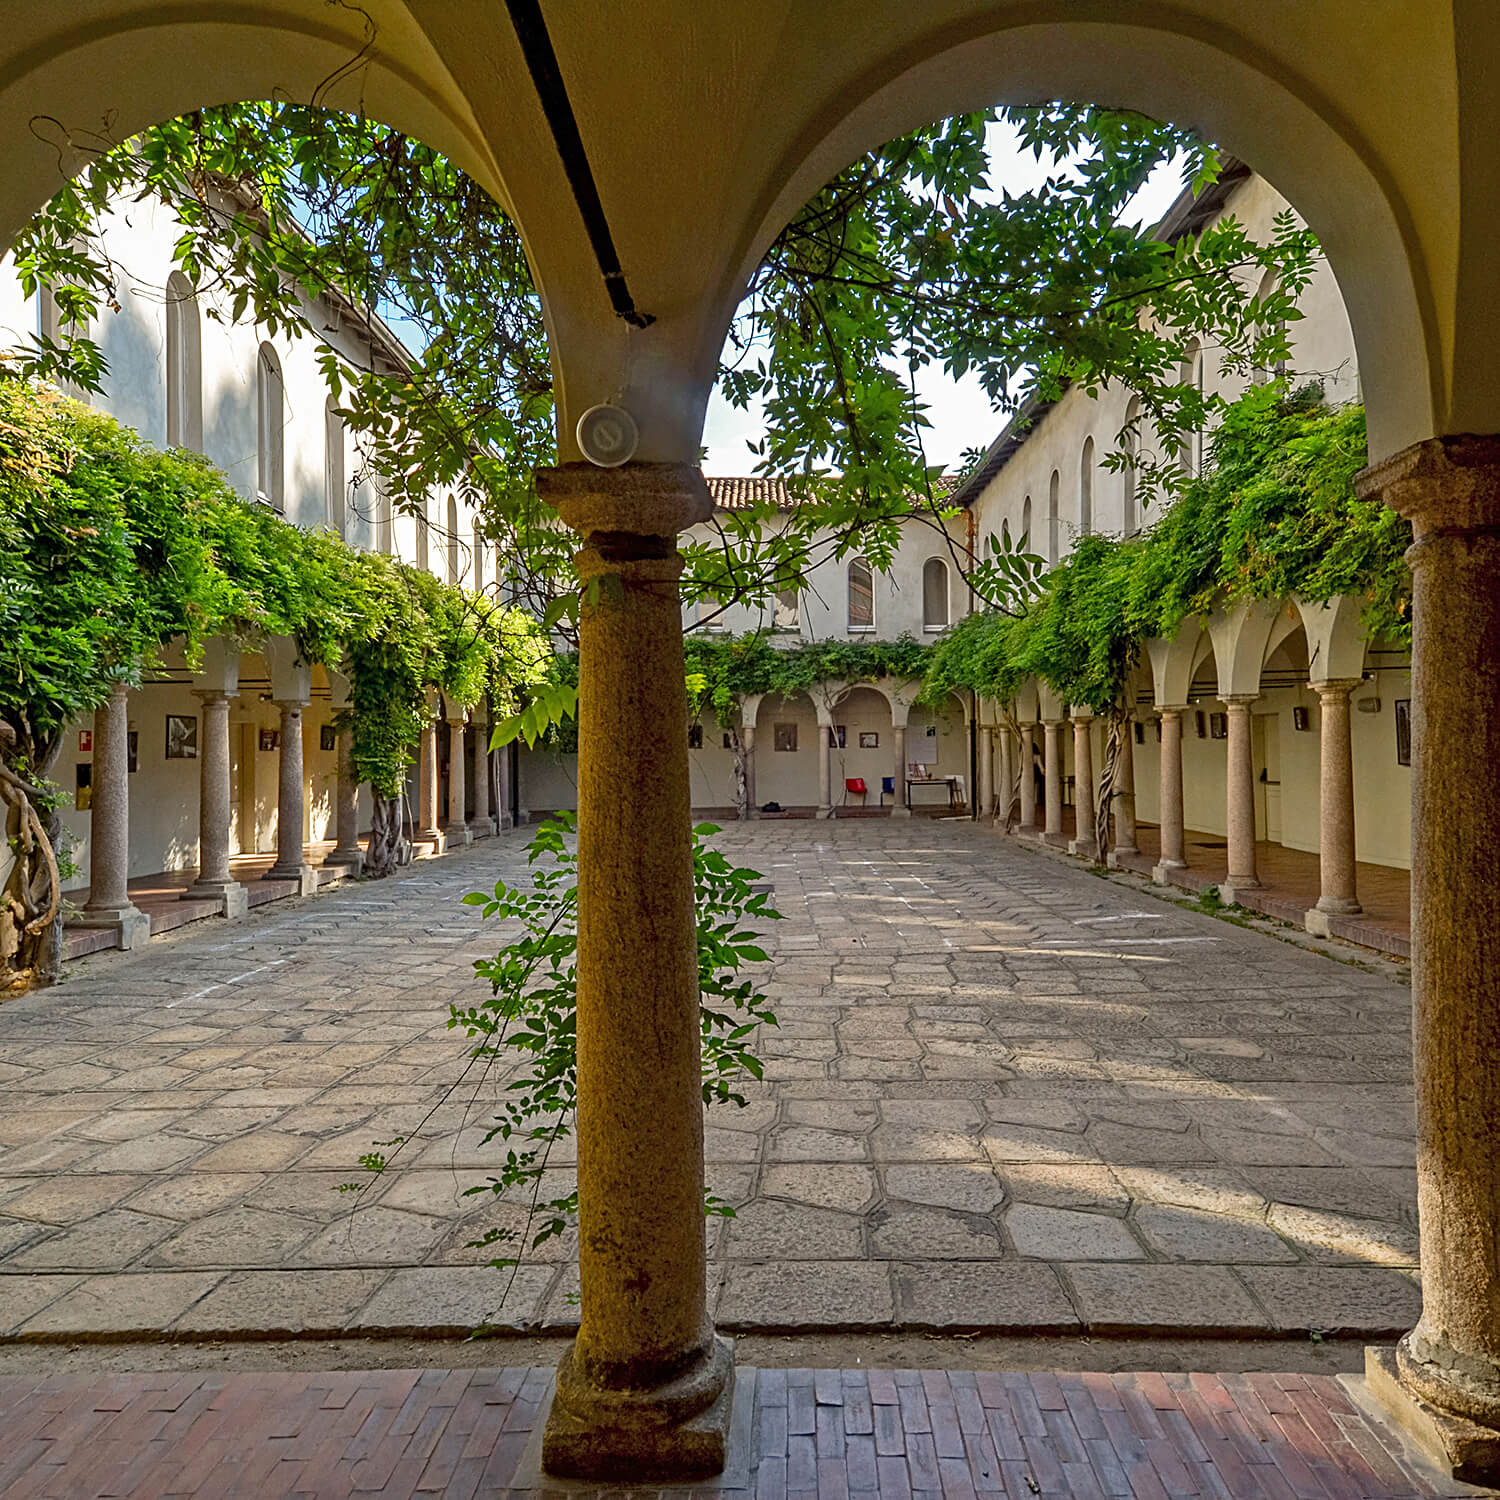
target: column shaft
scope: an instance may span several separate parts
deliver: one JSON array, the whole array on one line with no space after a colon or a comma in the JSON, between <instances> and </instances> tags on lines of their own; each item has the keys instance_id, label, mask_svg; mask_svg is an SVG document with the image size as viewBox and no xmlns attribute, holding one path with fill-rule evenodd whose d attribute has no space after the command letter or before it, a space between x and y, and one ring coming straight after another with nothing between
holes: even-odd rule
<instances>
[{"instance_id":1,"label":"column shaft","mask_svg":"<svg viewBox=\"0 0 1500 1500\"><path fill-rule=\"evenodd\" d=\"M756 819L758 815L758 804L756 788L756 768L755 757L756 735L755 725L742 725L738 731L743 759L745 783L746 811L748 819Z\"/></svg>"},{"instance_id":2,"label":"column shaft","mask_svg":"<svg viewBox=\"0 0 1500 1500\"><path fill-rule=\"evenodd\" d=\"M306 883L311 873L306 861L303 838L305 814L305 787L303 725L303 703L282 699L277 704L280 711L280 742L278 776L277 858L266 876L272 879L295 879Z\"/></svg>"},{"instance_id":3,"label":"column shaft","mask_svg":"<svg viewBox=\"0 0 1500 1500\"><path fill-rule=\"evenodd\" d=\"M1019 828L1034 830L1036 825L1036 809L1034 724L1028 723L1020 725L1019 768L1018 788L1019 802Z\"/></svg>"},{"instance_id":4,"label":"column shaft","mask_svg":"<svg viewBox=\"0 0 1500 1500\"><path fill-rule=\"evenodd\" d=\"M1092 750L1092 716L1075 713L1073 717L1075 794L1075 836L1070 845L1070 852L1096 859L1100 856L1096 824L1096 808Z\"/></svg>"},{"instance_id":5,"label":"column shaft","mask_svg":"<svg viewBox=\"0 0 1500 1500\"><path fill-rule=\"evenodd\" d=\"M997 731L997 779L998 783L994 814L995 821L1004 827L1009 818L1015 793L1014 742L1008 727L1001 725Z\"/></svg>"},{"instance_id":6,"label":"column shaft","mask_svg":"<svg viewBox=\"0 0 1500 1500\"><path fill-rule=\"evenodd\" d=\"M128 895L129 851L128 689L124 683L114 684L105 703L95 710L93 734L90 870L90 889L83 913L87 919L107 924L128 913L138 913Z\"/></svg>"},{"instance_id":7,"label":"column shaft","mask_svg":"<svg viewBox=\"0 0 1500 1500\"><path fill-rule=\"evenodd\" d=\"M561 1364L542 1454L549 1469L578 1477L645 1480L715 1473L724 1463L733 1360L707 1314L699 982L692 863L687 713L675 533L712 513L702 473L682 465L635 464L609 471L578 463L539 474L542 492L588 541L576 560L580 580L600 583L586 598L580 622L577 1024L577 1112L581 1318L576 1342Z\"/></svg>"},{"instance_id":8,"label":"column shaft","mask_svg":"<svg viewBox=\"0 0 1500 1500\"><path fill-rule=\"evenodd\" d=\"M447 814L444 831L449 842L466 843L469 838L466 811L466 769L464 720L460 717L447 720L447 733L450 765L447 804Z\"/></svg>"},{"instance_id":9,"label":"column shaft","mask_svg":"<svg viewBox=\"0 0 1500 1500\"><path fill-rule=\"evenodd\" d=\"M1230 900L1235 889L1253 889L1259 886L1256 863L1253 748L1251 707L1256 700L1256 695L1232 695L1225 698L1228 720L1226 795L1228 839L1226 884Z\"/></svg>"},{"instance_id":10,"label":"column shaft","mask_svg":"<svg viewBox=\"0 0 1500 1500\"><path fill-rule=\"evenodd\" d=\"M336 844L329 861L346 864L361 862L362 854L359 843L359 785L351 765L352 731L346 727L338 733L336 750L337 760L336 789Z\"/></svg>"},{"instance_id":11,"label":"column shaft","mask_svg":"<svg viewBox=\"0 0 1500 1500\"><path fill-rule=\"evenodd\" d=\"M903 722L893 725L894 758L893 767L893 794L892 816L901 818L910 817L910 810L907 804L906 773L907 769L906 756L907 725Z\"/></svg>"},{"instance_id":12,"label":"column shaft","mask_svg":"<svg viewBox=\"0 0 1500 1500\"><path fill-rule=\"evenodd\" d=\"M994 726L980 725L980 740L978 748L978 760L977 815L983 819L992 816L994 802L993 772L995 753L994 739L995 733Z\"/></svg>"},{"instance_id":13,"label":"column shaft","mask_svg":"<svg viewBox=\"0 0 1500 1500\"><path fill-rule=\"evenodd\" d=\"M501 831L515 827L515 817L512 805L512 746L506 745L494 754L496 795L497 799L496 816L496 827Z\"/></svg>"},{"instance_id":14,"label":"column shaft","mask_svg":"<svg viewBox=\"0 0 1500 1500\"><path fill-rule=\"evenodd\" d=\"M491 786L490 727L488 723L475 722L474 730L474 825L481 834L487 835L493 831L490 806Z\"/></svg>"},{"instance_id":15,"label":"column shaft","mask_svg":"<svg viewBox=\"0 0 1500 1500\"><path fill-rule=\"evenodd\" d=\"M245 908L243 888L232 878L229 861L231 794L229 725L230 699L224 691L195 690L194 695L202 705L203 730L200 739L199 865L194 882L183 893L183 899L220 899L227 915L241 914Z\"/></svg>"},{"instance_id":16,"label":"column shaft","mask_svg":"<svg viewBox=\"0 0 1500 1500\"><path fill-rule=\"evenodd\" d=\"M439 818L439 772L437 726L435 721L427 724L422 731L419 756L419 801L417 838L424 840L438 841L440 837Z\"/></svg>"},{"instance_id":17,"label":"column shaft","mask_svg":"<svg viewBox=\"0 0 1500 1500\"><path fill-rule=\"evenodd\" d=\"M1361 910L1356 887L1356 856L1350 706L1350 693L1359 683L1358 679L1315 683L1320 699L1320 894L1316 910L1329 914L1355 914Z\"/></svg>"},{"instance_id":18,"label":"column shaft","mask_svg":"<svg viewBox=\"0 0 1500 1500\"><path fill-rule=\"evenodd\" d=\"M1137 854L1135 803L1134 720L1128 716L1120 724L1121 737L1116 766L1116 777L1112 807L1114 818L1114 851L1119 854Z\"/></svg>"},{"instance_id":19,"label":"column shaft","mask_svg":"<svg viewBox=\"0 0 1500 1500\"><path fill-rule=\"evenodd\" d=\"M1183 792L1182 739L1183 706L1162 706L1156 710L1161 727L1159 778L1160 824L1160 855L1153 877L1164 882L1167 872L1186 867Z\"/></svg>"},{"instance_id":20,"label":"column shaft","mask_svg":"<svg viewBox=\"0 0 1500 1500\"><path fill-rule=\"evenodd\" d=\"M1044 721L1045 837L1059 839L1062 835L1063 755L1061 739L1063 720Z\"/></svg>"},{"instance_id":21,"label":"column shaft","mask_svg":"<svg viewBox=\"0 0 1500 1500\"><path fill-rule=\"evenodd\" d=\"M832 792L831 741L833 731L831 727L820 723L817 728L818 740L818 798L817 815L821 818L832 817Z\"/></svg>"}]
</instances>

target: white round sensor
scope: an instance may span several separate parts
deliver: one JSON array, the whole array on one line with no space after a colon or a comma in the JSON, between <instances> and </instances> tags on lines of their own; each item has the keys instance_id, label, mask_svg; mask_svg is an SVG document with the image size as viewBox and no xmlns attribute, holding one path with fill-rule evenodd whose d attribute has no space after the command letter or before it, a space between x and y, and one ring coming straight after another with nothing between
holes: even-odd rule
<instances>
[{"instance_id":1,"label":"white round sensor","mask_svg":"<svg viewBox=\"0 0 1500 1500\"><path fill-rule=\"evenodd\" d=\"M587 409L577 421L576 437L580 449L586 459L597 466L612 467L623 465L633 457L638 444L639 434L636 422L628 411L612 405L600 404Z\"/></svg>"}]
</instances>

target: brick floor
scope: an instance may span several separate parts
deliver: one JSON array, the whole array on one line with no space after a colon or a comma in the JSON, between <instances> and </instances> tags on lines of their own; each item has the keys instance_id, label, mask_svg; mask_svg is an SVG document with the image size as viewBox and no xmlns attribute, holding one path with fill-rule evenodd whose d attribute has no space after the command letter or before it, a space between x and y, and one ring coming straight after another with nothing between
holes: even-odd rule
<instances>
[{"instance_id":1,"label":"brick floor","mask_svg":"<svg viewBox=\"0 0 1500 1500\"><path fill-rule=\"evenodd\" d=\"M718 838L735 860L766 872L786 920L769 928L767 989L782 1024L756 1041L766 1070L744 1109L713 1107L705 1119L709 1185L738 1215L709 1221L710 1291L717 1320L737 1331L856 1329L1143 1334L1397 1334L1417 1317L1409 992L1384 977L1142 895L960 821L858 820L732 824ZM524 836L505 835L377 883L346 884L315 901L276 903L235 924L205 923L140 952L87 959L65 984L0 1006L0 1340L464 1332L484 1320L563 1330L576 1319L572 1239L554 1240L509 1283L468 1246L487 1227L520 1227L519 1209L462 1196L494 1160L481 1138L503 1077L470 1077L447 1007L479 996L471 964L502 941L459 897L525 870ZM396 1135L411 1137L380 1180L361 1173L358 1156ZM564 1148L553 1157L561 1186L572 1170Z\"/></svg>"},{"instance_id":2,"label":"brick floor","mask_svg":"<svg viewBox=\"0 0 1500 1500\"><path fill-rule=\"evenodd\" d=\"M767 1369L741 1374L756 1381L748 1487L736 1490L705 1487L694 1494L845 1499L851 1496L977 1500L980 1495L1150 1500L1196 1496L1254 1500L1350 1500L1443 1494L1407 1466L1397 1441L1363 1415L1340 1380L1314 1375L1072 1374L922 1371ZM29 1497L314 1497L440 1495L455 1500L530 1492L510 1487L550 1401L551 1369L514 1367L488 1370L116 1376L105 1379L0 1379L0 1493L13 1500Z\"/></svg>"}]
</instances>

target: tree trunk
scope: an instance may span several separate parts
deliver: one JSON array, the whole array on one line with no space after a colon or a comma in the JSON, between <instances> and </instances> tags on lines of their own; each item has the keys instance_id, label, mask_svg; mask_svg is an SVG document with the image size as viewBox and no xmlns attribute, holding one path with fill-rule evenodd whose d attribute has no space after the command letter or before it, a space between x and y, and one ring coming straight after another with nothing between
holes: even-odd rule
<instances>
[{"instance_id":1,"label":"tree trunk","mask_svg":"<svg viewBox=\"0 0 1500 1500\"><path fill-rule=\"evenodd\" d=\"M404 799L399 796L390 798L373 796L371 832L363 874L370 878L382 878L391 874L409 859L410 844L404 835L402 810Z\"/></svg>"},{"instance_id":2,"label":"tree trunk","mask_svg":"<svg viewBox=\"0 0 1500 1500\"><path fill-rule=\"evenodd\" d=\"M732 726L729 731L732 752L734 757L735 801L738 821L747 821L750 815L748 785L744 747L738 728Z\"/></svg>"},{"instance_id":3,"label":"tree trunk","mask_svg":"<svg viewBox=\"0 0 1500 1500\"><path fill-rule=\"evenodd\" d=\"M12 765L0 762L0 804L4 809L5 832L15 861L0 897L0 960L10 969L9 982L12 989L56 982L61 973L62 941L61 880L55 853L62 833L61 817L55 805L43 812L38 804L37 785L44 786L61 752L61 736L42 747L30 766L31 757L16 757L27 772L25 776ZM5 748L14 754L15 733L6 726Z\"/></svg>"}]
</instances>

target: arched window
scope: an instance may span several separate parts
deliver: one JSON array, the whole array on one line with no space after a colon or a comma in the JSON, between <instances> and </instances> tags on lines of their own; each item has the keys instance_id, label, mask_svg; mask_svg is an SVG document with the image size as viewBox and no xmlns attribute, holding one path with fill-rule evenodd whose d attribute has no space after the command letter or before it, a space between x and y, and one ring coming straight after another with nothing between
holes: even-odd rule
<instances>
[{"instance_id":1,"label":"arched window","mask_svg":"<svg viewBox=\"0 0 1500 1500\"><path fill-rule=\"evenodd\" d=\"M1179 374L1180 382L1195 389L1201 398L1204 389L1204 365L1202 348L1195 338L1186 346ZM1180 458L1181 470L1190 477L1202 473L1204 448L1204 435L1201 427L1188 433Z\"/></svg>"},{"instance_id":2,"label":"arched window","mask_svg":"<svg viewBox=\"0 0 1500 1500\"><path fill-rule=\"evenodd\" d=\"M460 582L461 571L459 525L457 500L451 496L447 503L447 579L450 584L456 585Z\"/></svg>"},{"instance_id":3,"label":"arched window","mask_svg":"<svg viewBox=\"0 0 1500 1500\"><path fill-rule=\"evenodd\" d=\"M327 525L341 539L347 539L345 450L345 424L337 408L334 397L330 396L325 403L325 500Z\"/></svg>"},{"instance_id":4,"label":"arched window","mask_svg":"<svg viewBox=\"0 0 1500 1500\"><path fill-rule=\"evenodd\" d=\"M1270 366L1258 367L1255 372L1256 384L1264 384L1273 374L1278 377L1286 373L1287 363L1286 358L1277 358ZM1257 291L1257 300L1263 303L1277 293L1279 283L1275 271L1266 271ZM1276 334L1284 336L1286 331L1286 320L1280 317L1266 317L1261 320L1262 335Z\"/></svg>"},{"instance_id":5,"label":"arched window","mask_svg":"<svg viewBox=\"0 0 1500 1500\"><path fill-rule=\"evenodd\" d=\"M166 347L165 354L166 394L166 433L168 446L185 448L197 452L202 450L202 400L200 320L198 306L193 286L181 272L173 272L167 282L165 292Z\"/></svg>"},{"instance_id":6,"label":"arched window","mask_svg":"<svg viewBox=\"0 0 1500 1500\"><path fill-rule=\"evenodd\" d=\"M1139 527L1137 515L1137 473L1135 465L1140 453L1140 435L1138 430L1141 416L1141 403L1139 397L1132 397L1126 409L1125 424L1121 437L1122 449L1126 462L1122 471L1123 489L1123 534L1128 537L1135 534Z\"/></svg>"},{"instance_id":7,"label":"arched window","mask_svg":"<svg viewBox=\"0 0 1500 1500\"><path fill-rule=\"evenodd\" d=\"M923 572L923 622L925 630L934 631L946 628L949 622L949 574L947 565L941 558L933 557L925 562Z\"/></svg>"},{"instance_id":8,"label":"arched window","mask_svg":"<svg viewBox=\"0 0 1500 1500\"><path fill-rule=\"evenodd\" d=\"M257 400L258 446L257 490L259 499L279 513L284 512L284 424L283 407L284 385L279 357L268 342L260 346L257 364Z\"/></svg>"},{"instance_id":9,"label":"arched window","mask_svg":"<svg viewBox=\"0 0 1500 1500\"><path fill-rule=\"evenodd\" d=\"M873 572L867 561L862 558L850 560L847 570L848 596L847 620L849 631L866 631L875 629Z\"/></svg>"},{"instance_id":10,"label":"arched window","mask_svg":"<svg viewBox=\"0 0 1500 1500\"><path fill-rule=\"evenodd\" d=\"M1093 531L1093 498L1095 455L1094 439L1090 436L1085 438L1082 448L1080 460L1079 505L1079 532L1085 536Z\"/></svg>"},{"instance_id":11,"label":"arched window","mask_svg":"<svg viewBox=\"0 0 1500 1500\"><path fill-rule=\"evenodd\" d=\"M1033 545L1031 540L1032 524L1032 500L1029 494L1024 499L1021 514L1021 534L1017 544L1022 550L1029 551L1033 550Z\"/></svg>"},{"instance_id":12,"label":"arched window","mask_svg":"<svg viewBox=\"0 0 1500 1500\"><path fill-rule=\"evenodd\" d=\"M422 571L430 571L430 526L427 514L427 503L425 498L416 513L416 538L415 547L416 553L415 566Z\"/></svg>"},{"instance_id":13,"label":"arched window","mask_svg":"<svg viewBox=\"0 0 1500 1500\"><path fill-rule=\"evenodd\" d=\"M393 549L393 509L391 500L383 480L377 478L373 481L375 496L375 522L377 551L389 556Z\"/></svg>"},{"instance_id":14,"label":"arched window","mask_svg":"<svg viewBox=\"0 0 1500 1500\"><path fill-rule=\"evenodd\" d=\"M486 559L485 554L485 542L480 524L476 521L473 527L472 553L473 559L473 588L479 592L484 588Z\"/></svg>"},{"instance_id":15,"label":"arched window","mask_svg":"<svg viewBox=\"0 0 1500 1500\"><path fill-rule=\"evenodd\" d=\"M1059 518L1060 474L1055 469L1051 474L1049 485L1046 548L1046 561L1050 564L1056 564L1059 559Z\"/></svg>"}]
</instances>

